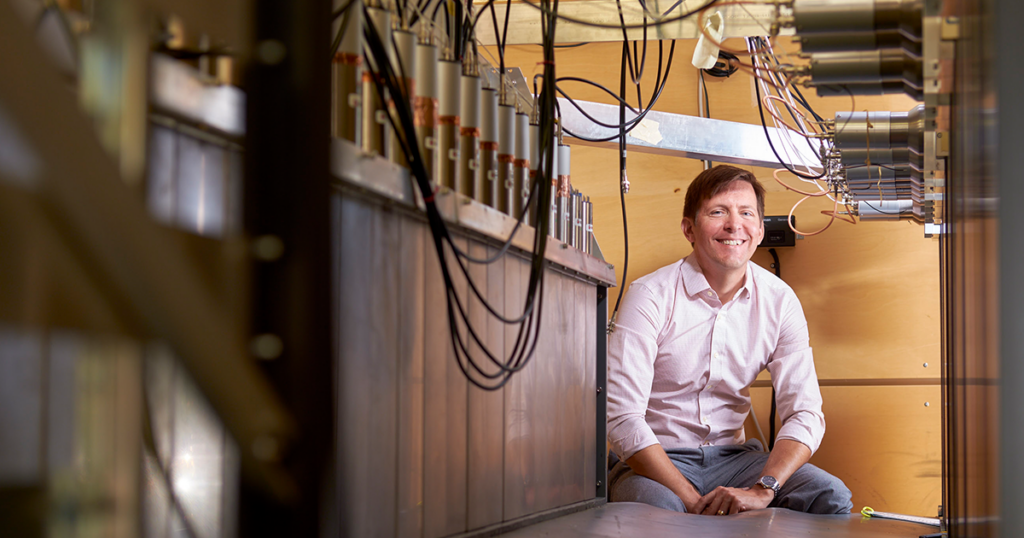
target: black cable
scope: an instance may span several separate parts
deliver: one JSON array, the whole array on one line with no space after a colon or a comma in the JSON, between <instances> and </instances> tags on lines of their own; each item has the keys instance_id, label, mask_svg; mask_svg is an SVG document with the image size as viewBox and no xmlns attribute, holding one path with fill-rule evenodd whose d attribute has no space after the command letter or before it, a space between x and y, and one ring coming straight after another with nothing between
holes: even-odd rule
<instances>
[{"instance_id":1,"label":"black cable","mask_svg":"<svg viewBox=\"0 0 1024 538\"><path fill-rule=\"evenodd\" d=\"M705 117L709 119L711 118L709 104L709 100L707 88L704 76L704 69L699 70L701 89L702 89L704 104ZM713 166L713 162L709 159L704 161L706 166L709 168Z\"/></svg>"},{"instance_id":2,"label":"black cable","mask_svg":"<svg viewBox=\"0 0 1024 538\"><path fill-rule=\"evenodd\" d=\"M600 89L611 96L611 97L617 101L622 101L618 94L616 94L606 87L596 82L579 77L569 76L562 76L555 83L566 82L578 82L588 84ZM636 114L637 110L627 103L626 106L632 113ZM564 91L558 91L568 99L569 98Z\"/></svg>"},{"instance_id":3,"label":"black cable","mask_svg":"<svg viewBox=\"0 0 1024 538\"><path fill-rule=\"evenodd\" d=\"M624 257L622 276L620 282L618 295L611 318L612 325L614 324L626 284L626 280L628 268L628 234L626 208L624 195L627 178L626 171L626 142L625 119L625 108L624 103L620 102L619 151L620 185L620 202L623 220ZM628 43L623 41L620 81L620 90L623 100L626 94L626 71L629 54L628 49Z\"/></svg>"},{"instance_id":4,"label":"black cable","mask_svg":"<svg viewBox=\"0 0 1024 538\"><path fill-rule=\"evenodd\" d=\"M666 66L665 75L660 85L654 94L646 109L642 110L636 117L626 121L627 126L625 132L629 133L636 127L653 108L665 88L671 68L674 55L675 40L673 40L670 47L669 56ZM607 137L597 138L593 138L580 135L563 126L563 131L568 134L576 138L587 141L596 142L607 142L619 139L619 133ZM570 103L579 110L583 112L581 108L571 97L562 93ZM621 105L630 106L620 97L615 97ZM659 76L661 63L659 59ZM618 129L619 126L608 127Z\"/></svg>"},{"instance_id":5,"label":"black cable","mask_svg":"<svg viewBox=\"0 0 1024 538\"><path fill-rule=\"evenodd\" d=\"M771 404L769 420L770 424L770 430L768 444L769 453L774 448L776 432L775 430L776 426L777 403L776 402L776 391L773 383ZM774 263L775 276L781 279L781 268L778 255L774 248L769 248L768 252L772 255Z\"/></svg>"},{"instance_id":6,"label":"black cable","mask_svg":"<svg viewBox=\"0 0 1024 538\"><path fill-rule=\"evenodd\" d=\"M646 24L633 25L617 24L619 25L594 22L559 14L553 14L559 19L591 27L616 30L621 29L638 29L643 28ZM667 19L663 19L646 25L653 28L668 24L674 23L694 15L709 8L720 0L710 0L704 6L675 17ZM529 0L523 0L524 3L542 12L550 15L550 12L546 11L543 6L534 3Z\"/></svg>"}]
</instances>

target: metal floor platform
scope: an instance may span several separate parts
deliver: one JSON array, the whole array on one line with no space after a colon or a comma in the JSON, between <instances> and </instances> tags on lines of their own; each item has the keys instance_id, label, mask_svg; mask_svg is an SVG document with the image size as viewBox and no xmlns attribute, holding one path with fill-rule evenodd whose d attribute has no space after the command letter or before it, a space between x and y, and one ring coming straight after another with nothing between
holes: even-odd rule
<instances>
[{"instance_id":1,"label":"metal floor platform","mask_svg":"<svg viewBox=\"0 0 1024 538\"><path fill-rule=\"evenodd\" d=\"M609 503L599 507L535 524L503 535L510 538L558 537L563 538L602 537L703 537L787 538L800 537L850 538L886 537L913 538L939 532L937 527L899 521L863 518L860 514L827 516L806 514L785 509L769 509L721 517L680 514L638 503Z\"/></svg>"}]
</instances>

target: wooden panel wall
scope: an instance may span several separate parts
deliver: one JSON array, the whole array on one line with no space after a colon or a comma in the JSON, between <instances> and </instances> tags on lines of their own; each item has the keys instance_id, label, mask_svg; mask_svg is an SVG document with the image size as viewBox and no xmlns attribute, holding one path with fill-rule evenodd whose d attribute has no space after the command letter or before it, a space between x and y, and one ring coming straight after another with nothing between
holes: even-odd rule
<instances>
[{"instance_id":1,"label":"wooden panel wall","mask_svg":"<svg viewBox=\"0 0 1024 538\"><path fill-rule=\"evenodd\" d=\"M812 461L844 479L853 491L856 509L869 503L874 509L934 516L940 500L940 334L938 241L924 238L922 226L908 222L867 222L854 225L838 221L824 233L799 240L796 247L778 249L783 278L797 291L807 315L818 375L826 383L851 382L870 385L912 379L932 385L845 386L823 389L828 430L821 448ZM680 231L683 198L690 181L703 169L700 161L630 151L627 166L632 189L626 197L630 236L629 282L688 254L691 249ZM616 150L577 145L573 146L572 183L594 202L594 231L607 260L615 265L620 281L624 254ZM621 43L595 43L556 51L557 75L592 79L616 91L619 86L618 68ZM750 75L740 72L725 80L706 76L711 118L760 124ZM679 40L668 84L655 110L698 116L698 72L690 65L695 41ZM848 110L909 110L916 103L905 96L817 98L811 89L803 93L824 118ZM786 215L800 197L785 190L771 178L771 170L749 167L768 189L767 215ZM528 80L539 71L540 46L508 46L505 64L522 68ZM819 212L832 207L820 200L808 200L794 212L803 231L816 231L828 222ZM566 93L581 100L612 103L612 99L598 89L577 83L564 83ZM648 48L648 64L641 84L645 100L653 89L658 48ZM754 390L755 405L767 434L767 409L756 400L768 389ZM753 260L765 267L772 261L767 252L757 252ZM792 54L798 48L786 41L782 46ZM617 289L612 291L609 309L614 305ZM636 91L630 88L630 101L636 103Z\"/></svg>"},{"instance_id":2,"label":"wooden panel wall","mask_svg":"<svg viewBox=\"0 0 1024 538\"><path fill-rule=\"evenodd\" d=\"M458 365L449 332L445 289L435 247L426 224L413 216L361 199L336 196L332 203L338 319L338 478L342 526L353 536L443 537L489 526L596 497L596 286L550 269L546 272L540 337L534 357L503 389L491 392L471 386ZM492 264L467 264L469 276L496 311L515 319L523 310L530 269L526 259L511 251ZM497 355L508 356L515 344L519 326L500 323L474 296L451 251L447 250L454 289L481 341ZM498 253L493 245L455 234L454 244L475 259L489 258ZM463 330L471 354L486 372L498 371Z\"/></svg>"}]
</instances>

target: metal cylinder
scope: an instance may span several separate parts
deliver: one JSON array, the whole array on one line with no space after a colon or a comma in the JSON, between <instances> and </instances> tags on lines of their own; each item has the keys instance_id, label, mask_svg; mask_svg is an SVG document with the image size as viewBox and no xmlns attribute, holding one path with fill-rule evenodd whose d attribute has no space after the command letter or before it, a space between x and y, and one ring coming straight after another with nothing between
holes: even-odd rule
<instances>
[{"instance_id":1,"label":"metal cylinder","mask_svg":"<svg viewBox=\"0 0 1024 538\"><path fill-rule=\"evenodd\" d=\"M530 166L529 181L524 185L523 194L523 204L526 209L527 218L527 222L538 224L541 222L541 216L538 212L537 206L540 197L539 192L530 198L530 194L533 189L546 188L547 183L543 179L538 169L541 161L540 152L540 145L539 124L534 123L530 123L529 127L530 149Z\"/></svg>"},{"instance_id":2,"label":"metal cylinder","mask_svg":"<svg viewBox=\"0 0 1024 538\"><path fill-rule=\"evenodd\" d=\"M861 220L898 220L901 215L908 216L913 209L913 204L912 200L861 200L857 202L857 211Z\"/></svg>"},{"instance_id":3,"label":"metal cylinder","mask_svg":"<svg viewBox=\"0 0 1024 538\"><path fill-rule=\"evenodd\" d=\"M554 136L548 150L544 153L551 156L551 162L549 166L550 171L549 175L551 196L549 209L548 213L549 217L549 235L563 241L565 237L565 232L561 230L563 223L563 219L561 218L562 208L559 203L560 198L558 194L558 167L559 147L557 136ZM565 206L566 215L568 210L567 206Z\"/></svg>"},{"instance_id":4,"label":"metal cylinder","mask_svg":"<svg viewBox=\"0 0 1024 538\"><path fill-rule=\"evenodd\" d=\"M499 204L498 200L500 191L498 173L498 151L499 147L498 122L498 92L491 88L484 88L481 93L480 142L479 160L480 164L479 175L479 183L481 187L480 201L493 208L497 209Z\"/></svg>"},{"instance_id":5,"label":"metal cylinder","mask_svg":"<svg viewBox=\"0 0 1024 538\"><path fill-rule=\"evenodd\" d=\"M570 237L571 237L570 244L572 247L579 249L581 245L582 221L582 196L578 191L574 191L571 197L571 206L570 217L572 225Z\"/></svg>"},{"instance_id":6,"label":"metal cylinder","mask_svg":"<svg viewBox=\"0 0 1024 538\"><path fill-rule=\"evenodd\" d=\"M800 44L801 52L808 54L817 53L851 51L868 51L883 48L901 48L905 51L919 56L922 52L921 43L910 40L897 29L877 32L837 33L799 35L797 39Z\"/></svg>"},{"instance_id":7,"label":"metal cylinder","mask_svg":"<svg viewBox=\"0 0 1024 538\"><path fill-rule=\"evenodd\" d=\"M468 197L481 201L482 189L479 183L479 150L480 134L481 86L480 77L476 74L462 74L461 79L461 101L460 116L461 120L460 137L460 172L457 184L456 191Z\"/></svg>"},{"instance_id":8,"label":"metal cylinder","mask_svg":"<svg viewBox=\"0 0 1024 538\"><path fill-rule=\"evenodd\" d=\"M528 195L531 168L530 159L532 152L532 133L528 115L518 112L515 117L516 129L515 156L513 172L512 200L511 215L517 218L524 213L524 202ZM528 217L524 217L526 223L530 222Z\"/></svg>"},{"instance_id":9,"label":"metal cylinder","mask_svg":"<svg viewBox=\"0 0 1024 538\"><path fill-rule=\"evenodd\" d=\"M849 83L838 85L817 84L813 82L809 85L814 86L819 97L847 97L851 95L858 96L871 96L903 93L919 101L923 100L923 89L914 87L901 81L887 81L885 82L857 83Z\"/></svg>"},{"instance_id":10,"label":"metal cylinder","mask_svg":"<svg viewBox=\"0 0 1024 538\"><path fill-rule=\"evenodd\" d=\"M856 148L873 148L882 149L891 147L890 136L890 119L891 113L887 111L880 111L876 112L835 112L835 133L834 138L836 147L842 150Z\"/></svg>"},{"instance_id":11,"label":"metal cylinder","mask_svg":"<svg viewBox=\"0 0 1024 538\"><path fill-rule=\"evenodd\" d=\"M498 138L497 171L498 177L496 209L511 216L518 217L514 212L513 194L514 190L513 169L516 151L516 116L514 106L502 104L498 106Z\"/></svg>"},{"instance_id":12,"label":"metal cylinder","mask_svg":"<svg viewBox=\"0 0 1024 538\"><path fill-rule=\"evenodd\" d=\"M442 60L438 62L439 99L438 156L438 174L439 184L455 191L459 185L460 165L459 144L461 80L462 65L460 61Z\"/></svg>"},{"instance_id":13,"label":"metal cylinder","mask_svg":"<svg viewBox=\"0 0 1024 538\"><path fill-rule=\"evenodd\" d=\"M417 38L415 34L407 31L396 30L393 35L395 50L394 68L398 77L399 86L404 95L393 95L389 104L393 114L397 119L396 105L395 101L401 99L405 101L405 105L414 111L414 102L416 79L416 56ZM391 161L408 168L408 161L399 139L401 137L410 143L414 143L414 135L409 136L392 128L390 135ZM397 127L401 130L401 124Z\"/></svg>"},{"instance_id":14,"label":"metal cylinder","mask_svg":"<svg viewBox=\"0 0 1024 538\"><path fill-rule=\"evenodd\" d=\"M864 84L886 82L901 82L920 89L923 83L923 71L921 58L908 54L901 48L887 48L868 51L852 51L819 53L811 55L810 64L810 72L813 85Z\"/></svg>"},{"instance_id":15,"label":"metal cylinder","mask_svg":"<svg viewBox=\"0 0 1024 538\"><path fill-rule=\"evenodd\" d=\"M593 206L588 196L584 202L584 212L583 223L584 227L583 234L583 249L585 253L592 254L593 250Z\"/></svg>"},{"instance_id":16,"label":"metal cylinder","mask_svg":"<svg viewBox=\"0 0 1024 538\"><path fill-rule=\"evenodd\" d=\"M362 113L361 126L362 132L361 143L363 151L386 158L390 156L389 145L391 125L387 115L387 95L383 98L379 93L374 78L380 76L379 69L376 65L366 65L362 75ZM366 24L372 24L390 58L394 55L392 46L390 13L386 10L376 7L367 6L366 12L368 16Z\"/></svg>"},{"instance_id":17,"label":"metal cylinder","mask_svg":"<svg viewBox=\"0 0 1024 538\"><path fill-rule=\"evenodd\" d=\"M905 147L900 148L873 148L869 150L865 148L854 148L840 151L840 159L843 166L848 167L863 165L869 163L883 165L905 164L921 170L923 166L923 156Z\"/></svg>"},{"instance_id":18,"label":"metal cylinder","mask_svg":"<svg viewBox=\"0 0 1024 538\"><path fill-rule=\"evenodd\" d=\"M431 181L437 182L439 177L437 152L438 148L437 131L439 117L438 98L438 51L428 35L422 37L419 41L416 48L416 83L414 103L414 121L417 132L417 138L424 166L430 176Z\"/></svg>"},{"instance_id":19,"label":"metal cylinder","mask_svg":"<svg viewBox=\"0 0 1024 538\"><path fill-rule=\"evenodd\" d=\"M337 52L332 59L332 136L358 144L361 138L360 127L362 60L362 6L360 1L353 0L345 15L336 20L333 30L342 33L342 39ZM334 8L338 9L345 0L336 0ZM346 24L343 29L340 24Z\"/></svg>"},{"instance_id":20,"label":"metal cylinder","mask_svg":"<svg viewBox=\"0 0 1024 538\"><path fill-rule=\"evenodd\" d=\"M796 0L793 4L793 21L797 34L859 33L898 30L909 38L920 40L922 33L923 0L846 0L839 2L832 0Z\"/></svg>"},{"instance_id":21,"label":"metal cylinder","mask_svg":"<svg viewBox=\"0 0 1024 538\"><path fill-rule=\"evenodd\" d=\"M818 33L874 32L874 0L847 0L839 3L833 0L795 0L792 6L794 25L797 34Z\"/></svg>"},{"instance_id":22,"label":"metal cylinder","mask_svg":"<svg viewBox=\"0 0 1024 538\"><path fill-rule=\"evenodd\" d=\"M566 145L557 145L556 149L558 157L557 161L556 184L555 182L558 204L557 210L558 228L559 232L558 239L566 243L571 243L573 218L572 213L573 200L572 196L573 190L571 184L569 172L570 164L570 147Z\"/></svg>"}]
</instances>

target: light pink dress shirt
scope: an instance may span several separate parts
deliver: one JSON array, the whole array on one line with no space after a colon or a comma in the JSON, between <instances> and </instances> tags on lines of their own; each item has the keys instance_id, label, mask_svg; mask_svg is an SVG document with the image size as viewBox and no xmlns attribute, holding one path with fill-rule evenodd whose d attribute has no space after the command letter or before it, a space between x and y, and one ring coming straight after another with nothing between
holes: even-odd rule
<instances>
[{"instance_id":1,"label":"light pink dress shirt","mask_svg":"<svg viewBox=\"0 0 1024 538\"><path fill-rule=\"evenodd\" d=\"M784 281L749 261L745 284L725 306L708 283L693 255L634 281L622 303L614 332L610 335L608 357L608 441L623 461L642 449L659 442L666 449L745 443L743 424L751 406L749 388L761 371L768 368L777 394L778 413L783 424L776 438L800 441L815 453L825 432L825 422L805 317L796 295Z\"/></svg>"}]
</instances>

